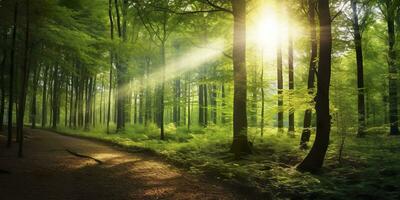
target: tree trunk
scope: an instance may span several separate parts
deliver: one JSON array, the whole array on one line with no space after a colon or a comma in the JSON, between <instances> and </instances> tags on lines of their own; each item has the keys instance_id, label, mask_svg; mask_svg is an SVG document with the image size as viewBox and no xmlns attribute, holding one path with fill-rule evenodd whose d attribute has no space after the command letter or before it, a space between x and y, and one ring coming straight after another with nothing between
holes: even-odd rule
<instances>
[{"instance_id":1,"label":"tree trunk","mask_svg":"<svg viewBox=\"0 0 400 200\"><path fill-rule=\"evenodd\" d=\"M366 122L365 103L365 90L364 86L363 63L362 40L361 34L359 28L358 16L357 5L356 0L351 0L351 5L352 9L354 36L354 41L356 53L357 69L357 77L358 99L358 131L357 135L360 137L363 137L365 133Z\"/></svg>"},{"instance_id":2,"label":"tree trunk","mask_svg":"<svg viewBox=\"0 0 400 200\"><path fill-rule=\"evenodd\" d=\"M40 65L38 65L35 69L34 73L32 91L31 111L30 115L31 121L31 128L36 128L36 124L37 106L37 90L39 78L40 70Z\"/></svg>"},{"instance_id":3,"label":"tree trunk","mask_svg":"<svg viewBox=\"0 0 400 200\"><path fill-rule=\"evenodd\" d=\"M389 111L390 131L390 135L399 135L398 122L397 95L397 77L398 75L396 63L396 55L395 42L396 38L395 31L395 20L394 22L395 14L395 9L391 7L395 4L390 1L386 1L387 15L386 14L387 19L388 35L388 44L389 48L388 53L389 77Z\"/></svg>"},{"instance_id":4,"label":"tree trunk","mask_svg":"<svg viewBox=\"0 0 400 200\"><path fill-rule=\"evenodd\" d=\"M315 12L316 4L314 0L308 0L309 13L308 17L310 30L310 46L311 48L310 53L310 57L308 77L308 93L310 96L314 94L314 89L315 75L317 64L317 56L318 50L316 26L315 17ZM310 139L311 134L312 108L308 108L305 112L302 132L300 144L300 148L305 149L307 148L307 144Z\"/></svg>"},{"instance_id":5,"label":"tree trunk","mask_svg":"<svg viewBox=\"0 0 400 200\"><path fill-rule=\"evenodd\" d=\"M187 127L188 131L190 131L191 125L191 91L190 76L190 72L188 72L188 76L187 78L188 82L187 85L188 89L187 89L188 94L187 99Z\"/></svg>"},{"instance_id":6,"label":"tree trunk","mask_svg":"<svg viewBox=\"0 0 400 200\"><path fill-rule=\"evenodd\" d=\"M114 56L112 48L110 51L110 63L109 82L109 87L107 111L107 120L106 124L107 128L107 133L109 133L109 126L111 118L111 101L112 87L112 83L113 79L112 78L113 75L112 70L113 72ZM112 42L114 38L114 28L112 12L112 0L109 0L109 12L110 30L110 35Z\"/></svg>"},{"instance_id":7,"label":"tree trunk","mask_svg":"<svg viewBox=\"0 0 400 200\"><path fill-rule=\"evenodd\" d=\"M288 46L288 68L289 92L288 96L289 112L289 117L288 121L289 121L288 125L289 125L288 133L292 135L294 135L295 129L294 112L294 108L291 102L292 94L293 96L294 86L294 82L293 55L293 39L292 30L290 26L288 28ZM289 23L290 25L290 21L289 19ZM290 19L290 14L289 17Z\"/></svg>"},{"instance_id":8,"label":"tree trunk","mask_svg":"<svg viewBox=\"0 0 400 200\"><path fill-rule=\"evenodd\" d=\"M332 45L331 24L331 20L329 6L329 0L318 0L318 4L320 31L320 45L319 60L317 78L316 114L317 118L317 129L315 141L310 151L303 161L298 165L297 170L313 172L318 171L322 167L329 143L329 139L331 124L331 117L329 111L329 92L331 72L331 57Z\"/></svg>"},{"instance_id":9,"label":"tree trunk","mask_svg":"<svg viewBox=\"0 0 400 200\"><path fill-rule=\"evenodd\" d=\"M264 127L265 115L265 99L264 82L264 52L262 51L261 68L260 82L261 92L261 120L260 124L261 128L260 127L261 135L262 137L264 133Z\"/></svg>"},{"instance_id":10,"label":"tree trunk","mask_svg":"<svg viewBox=\"0 0 400 200\"><path fill-rule=\"evenodd\" d=\"M69 80L68 75L65 75L65 97L64 114L64 127L67 127L68 125L68 102L69 98L68 100L69 88Z\"/></svg>"},{"instance_id":11,"label":"tree trunk","mask_svg":"<svg viewBox=\"0 0 400 200\"><path fill-rule=\"evenodd\" d=\"M71 80L70 89L70 97L69 104L70 102L70 106L69 110L70 108L69 114L70 112L69 119L69 128L72 128L72 124L74 116L74 111L73 107L74 101L73 103L74 97L73 99L74 95L74 77L75 76L71 75L70 80Z\"/></svg>"},{"instance_id":12,"label":"tree trunk","mask_svg":"<svg viewBox=\"0 0 400 200\"><path fill-rule=\"evenodd\" d=\"M91 95L93 96L91 103L91 121L92 119L91 123L93 128L97 127L96 126L96 100L97 88L96 84L97 80L96 74L92 80L93 82L92 87L92 91Z\"/></svg>"},{"instance_id":13,"label":"tree trunk","mask_svg":"<svg viewBox=\"0 0 400 200\"><path fill-rule=\"evenodd\" d=\"M115 60L117 71L117 121L116 119L117 127L117 132L123 131L124 130L125 122L125 110L124 108L126 96L124 89L126 82L124 81L125 77L125 69L124 71L125 66L122 62L121 58L119 55L115 54ZM119 10L118 0L115 0L115 5L117 20L117 28L119 39L125 40L123 38L125 34L123 36L123 30L121 29L121 20ZM124 9L122 13L124 16ZM124 21L123 20L122 24L123 25L124 25ZM126 4L124 3L123 7Z\"/></svg>"},{"instance_id":14,"label":"tree trunk","mask_svg":"<svg viewBox=\"0 0 400 200\"><path fill-rule=\"evenodd\" d=\"M221 115L221 123L224 124L226 123L226 114L224 110L226 109L226 93L224 84L222 84L221 87L221 97L222 101L221 106L222 110Z\"/></svg>"},{"instance_id":15,"label":"tree trunk","mask_svg":"<svg viewBox=\"0 0 400 200\"><path fill-rule=\"evenodd\" d=\"M15 2L14 15L14 20L12 37L11 56L10 60L9 77L9 90L8 111L8 132L7 143L7 147L11 147L12 139L12 122L13 116L12 118L13 109L14 97L13 99L14 94L12 93L14 93L13 88L14 90L14 69L15 65L14 61L15 61L16 40L17 26L18 6L18 0Z\"/></svg>"},{"instance_id":16,"label":"tree trunk","mask_svg":"<svg viewBox=\"0 0 400 200\"><path fill-rule=\"evenodd\" d=\"M47 89L48 81L49 67L47 64L44 74L44 76L42 92L42 114L41 127L44 128L46 126L47 122Z\"/></svg>"},{"instance_id":17,"label":"tree trunk","mask_svg":"<svg viewBox=\"0 0 400 200\"><path fill-rule=\"evenodd\" d=\"M27 88L29 73L28 55L29 53L29 44L30 40L29 35L30 24L29 15L29 0L26 0L26 21L25 40L25 44L23 66L21 70L21 77L20 77L22 81L20 90L19 103L17 122L17 134L19 137L19 141L18 156L21 157L23 156L23 143L24 137L23 133L24 119L25 107L27 92Z\"/></svg>"},{"instance_id":18,"label":"tree trunk","mask_svg":"<svg viewBox=\"0 0 400 200\"><path fill-rule=\"evenodd\" d=\"M176 126L178 127L180 124L180 99L181 93L180 95L181 85L179 76L175 81L174 94L175 94L173 110L173 120Z\"/></svg>"},{"instance_id":19,"label":"tree trunk","mask_svg":"<svg viewBox=\"0 0 400 200\"><path fill-rule=\"evenodd\" d=\"M92 106L93 84L93 78L89 78L87 79L86 96L86 101L85 118L85 130L87 131L90 129L91 125L91 118Z\"/></svg>"},{"instance_id":20,"label":"tree trunk","mask_svg":"<svg viewBox=\"0 0 400 200\"><path fill-rule=\"evenodd\" d=\"M56 65L53 72L53 80L54 78L52 97L52 128L55 129L57 128L59 113L59 100L60 102L59 95L59 77L58 72L59 74L59 67L57 63Z\"/></svg>"},{"instance_id":21,"label":"tree trunk","mask_svg":"<svg viewBox=\"0 0 400 200\"><path fill-rule=\"evenodd\" d=\"M283 110L283 79L282 60L282 53L281 40L279 36L278 35L277 54L277 76L278 104L278 132L281 133L283 132L283 126L284 124L283 120L284 115Z\"/></svg>"},{"instance_id":22,"label":"tree trunk","mask_svg":"<svg viewBox=\"0 0 400 200\"><path fill-rule=\"evenodd\" d=\"M246 0L231 0L233 12L234 21L233 52L234 84L233 127L233 140L231 150L237 158L242 154L246 154L251 153L251 149L248 142L247 131L247 115L246 111L247 107L247 84L246 61Z\"/></svg>"},{"instance_id":23,"label":"tree trunk","mask_svg":"<svg viewBox=\"0 0 400 200\"><path fill-rule=\"evenodd\" d=\"M160 95L160 105L159 116L160 134L160 139L163 140L165 139L164 126L164 101L165 83L165 73L166 67L165 42L167 41L162 41L161 52L161 56L162 74L162 79Z\"/></svg>"},{"instance_id":24,"label":"tree trunk","mask_svg":"<svg viewBox=\"0 0 400 200\"><path fill-rule=\"evenodd\" d=\"M210 93L211 99L210 103L211 101L211 119L213 123L213 124L217 124L217 88L215 84L214 83L211 87L211 91Z\"/></svg>"},{"instance_id":25,"label":"tree trunk","mask_svg":"<svg viewBox=\"0 0 400 200\"><path fill-rule=\"evenodd\" d=\"M5 103L5 95L6 97L5 88L5 74L7 55L7 48L4 47L3 54L3 59L1 64L0 79L1 98L0 103L0 131L3 131L4 127L4 121ZM8 42L7 41L7 34L5 31L4 36L4 43Z\"/></svg>"}]
</instances>

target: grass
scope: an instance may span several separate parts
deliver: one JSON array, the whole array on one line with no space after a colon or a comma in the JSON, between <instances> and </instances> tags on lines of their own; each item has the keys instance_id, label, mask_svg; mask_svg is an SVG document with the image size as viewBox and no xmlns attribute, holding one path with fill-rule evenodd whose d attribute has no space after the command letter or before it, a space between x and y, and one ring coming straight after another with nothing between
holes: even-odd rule
<instances>
[{"instance_id":1,"label":"grass","mask_svg":"<svg viewBox=\"0 0 400 200\"><path fill-rule=\"evenodd\" d=\"M324 168L320 174L301 173L295 170L296 166L308 152L298 149L299 137L297 132L297 137L276 134L276 129L270 128L266 130L264 136L260 136L259 129L249 128L249 137L253 144L253 154L246 156L240 160L235 160L233 155L229 151L231 140L231 131L227 128L212 126L206 128L194 127L190 132L183 128L176 128L172 123L166 126L166 141L159 140L159 131L155 125L129 127L122 133L107 134L104 128L96 128L89 131L60 128L56 131L71 135L93 138L113 143L128 148L135 149L139 148L149 150L186 169L192 173L211 176L240 188L240 189L257 194L260 198L269 199L400 199L400 187L398 183L400 179L400 138L387 136L385 128L375 128L368 131L367 138L358 138L352 133L347 134L342 158L339 163L338 155L341 138L332 131L331 143L328 151Z\"/></svg>"}]
</instances>

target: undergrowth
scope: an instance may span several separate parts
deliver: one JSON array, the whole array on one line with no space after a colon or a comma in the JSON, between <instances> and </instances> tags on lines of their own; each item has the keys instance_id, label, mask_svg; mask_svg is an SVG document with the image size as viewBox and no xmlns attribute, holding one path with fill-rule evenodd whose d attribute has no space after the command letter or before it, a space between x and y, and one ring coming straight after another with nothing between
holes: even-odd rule
<instances>
[{"instance_id":1,"label":"undergrowth","mask_svg":"<svg viewBox=\"0 0 400 200\"><path fill-rule=\"evenodd\" d=\"M400 179L400 138L387 136L387 131L384 127L369 129L366 138L358 138L353 134L347 133L342 157L339 162L338 154L340 146L341 136L337 135L332 131L331 143L327 155L324 169L318 174L300 173L294 168L308 152L299 149L299 133L294 136L289 136L285 134L278 134L275 128L266 128L264 136L260 136L260 129L249 128L249 139L253 145L253 153L238 160L228 151L232 140L230 129L217 126L201 127L192 127L189 132L185 127L176 127L172 124L166 125L166 141L159 140L159 129L153 124L146 126L129 126L124 132L106 134L106 130L102 127L94 128L89 131L76 129L60 128L56 131L71 135L94 138L113 143L128 148L137 148L146 149L158 154L193 173L211 176L238 187L242 190L251 192L263 199L400 199L400 187L398 183Z\"/></svg>"}]
</instances>

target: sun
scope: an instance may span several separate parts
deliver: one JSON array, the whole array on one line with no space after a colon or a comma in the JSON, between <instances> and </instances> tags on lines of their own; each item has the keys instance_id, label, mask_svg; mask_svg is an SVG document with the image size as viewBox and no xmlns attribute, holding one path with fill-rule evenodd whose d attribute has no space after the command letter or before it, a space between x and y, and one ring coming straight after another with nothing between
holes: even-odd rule
<instances>
[{"instance_id":1,"label":"sun","mask_svg":"<svg viewBox=\"0 0 400 200\"><path fill-rule=\"evenodd\" d=\"M270 6L266 6L255 13L257 14L252 15L250 19L250 23L248 39L251 43L261 49L266 53L270 52L275 51L276 47L279 42L282 43L285 38L283 36L287 28L287 24L284 19L285 19L281 14L277 12L275 7Z\"/></svg>"}]
</instances>

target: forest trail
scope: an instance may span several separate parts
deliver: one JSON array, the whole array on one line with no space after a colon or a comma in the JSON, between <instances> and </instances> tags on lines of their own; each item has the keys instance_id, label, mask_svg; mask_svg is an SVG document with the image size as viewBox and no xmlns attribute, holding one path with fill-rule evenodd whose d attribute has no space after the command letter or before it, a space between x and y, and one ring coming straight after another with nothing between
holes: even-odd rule
<instances>
[{"instance_id":1,"label":"forest trail","mask_svg":"<svg viewBox=\"0 0 400 200\"><path fill-rule=\"evenodd\" d=\"M0 148L0 189L1 199L13 200L50 199L62 200L66 199L76 200L80 199L84 200L97 199L95 200L153 199L239 199L236 195L229 190L209 181L185 173L153 156L143 153L131 153L97 142L60 135L49 131L27 129L25 143L25 156L21 159L17 158L16 153L17 146L15 143L11 149ZM0 143L5 145L5 138L0 134ZM97 161L88 157L96 158Z\"/></svg>"}]
</instances>

